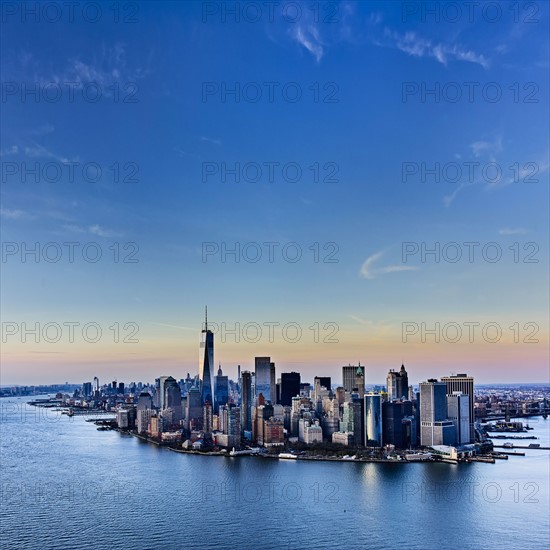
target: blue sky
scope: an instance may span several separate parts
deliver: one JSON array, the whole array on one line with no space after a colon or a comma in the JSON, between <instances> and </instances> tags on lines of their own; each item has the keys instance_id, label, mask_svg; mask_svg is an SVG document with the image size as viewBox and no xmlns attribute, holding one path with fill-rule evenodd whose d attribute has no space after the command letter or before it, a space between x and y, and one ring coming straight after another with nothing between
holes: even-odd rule
<instances>
[{"instance_id":1,"label":"blue sky","mask_svg":"<svg viewBox=\"0 0 550 550\"><path fill-rule=\"evenodd\" d=\"M421 11L435 3L321 2L319 19L304 2L296 22L285 21L294 14L287 2L251 23L222 12L234 3L150 2L137 4L134 22L117 22L105 3L98 22L86 21L85 2L77 7L73 22L65 10L57 23L23 14L2 12L2 113L1 134L3 247L13 242L20 249L2 259L2 321L10 323L99 323L104 335L95 345L80 338L53 343L3 335L2 384L89 380L95 375L129 381L197 372L198 336L206 302L215 323L300 323L303 339L291 345L277 332L269 343L265 327L259 343L217 339L215 359L234 377L237 363L252 368L254 355L271 355L279 372L298 368L306 379L318 374L339 378L341 365L359 361L367 366L367 383L382 382L387 371L405 362L414 381L464 370L483 382L548 380L548 5L539 1L535 15L521 3L517 13L504 1L498 22L492 12L474 11L471 22L466 10L452 23L450 11L439 24ZM491 345L478 334L473 342L422 342L419 335L403 344L401 323L498 323L503 329L502 341ZM420 253L402 261L403 242L434 244L479 242L473 261L421 261ZM260 243L264 253L257 263L202 255L203 243ZM259 182L204 175L205 166L222 166L264 166ZM21 260L21 247L57 243L64 250L59 262ZM404 162L409 168L460 167L463 178L403 175ZM112 323L137 323L139 343L113 343ZM339 343L314 343L312 324L337 323ZM46 167L63 169L59 182L21 176L23 168ZM519 323L523 341L527 323L536 323L539 343L513 342L512 324ZM224 87L263 93L256 103L215 91ZM502 259L492 264L481 255L482 246L493 241L501 247ZM280 250L291 241L301 246L302 260L285 262ZM78 253L88 243L97 243L103 258L94 264ZM113 247L128 244L121 257L139 247L134 263L114 262ZM82 166L101 166L102 176L94 183L82 176ZM300 166L303 175L294 182L279 169L288 163ZM313 243L319 243L321 258L333 251L334 263L314 262ZM65 242L79 243L74 263L69 261ZM263 242L280 242L270 263ZM96 103L83 99L82 90L102 92ZM299 101L289 102L282 91L303 93ZM37 102L23 91L34 86L41 92ZM321 181L313 182L313 164L319 165ZM274 181L269 181L266 163L274 163ZM44 90L62 97L47 102ZM76 176L71 182L67 166L73 164ZM118 163L119 181L115 180L113 164ZM439 95L420 93L438 87ZM472 181L467 166L475 166Z\"/></svg>"}]
</instances>

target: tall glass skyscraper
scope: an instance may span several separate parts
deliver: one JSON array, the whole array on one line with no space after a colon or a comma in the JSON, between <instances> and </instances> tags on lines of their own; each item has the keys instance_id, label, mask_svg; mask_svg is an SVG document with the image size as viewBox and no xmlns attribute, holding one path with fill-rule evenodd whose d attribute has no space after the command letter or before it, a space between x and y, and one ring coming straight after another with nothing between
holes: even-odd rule
<instances>
[{"instance_id":1,"label":"tall glass skyscraper","mask_svg":"<svg viewBox=\"0 0 550 550\"><path fill-rule=\"evenodd\" d=\"M201 405L204 405L208 401L213 404L213 395L212 384L214 376L214 336L212 331L208 330L207 313L206 309L205 320L205 326L201 334L201 338L199 360L199 376L201 396Z\"/></svg>"},{"instance_id":2,"label":"tall glass skyscraper","mask_svg":"<svg viewBox=\"0 0 550 550\"><path fill-rule=\"evenodd\" d=\"M382 447L382 398L380 394L369 393L364 396L364 412L365 418L364 423L365 435L364 437L366 446L371 446Z\"/></svg>"}]
</instances>

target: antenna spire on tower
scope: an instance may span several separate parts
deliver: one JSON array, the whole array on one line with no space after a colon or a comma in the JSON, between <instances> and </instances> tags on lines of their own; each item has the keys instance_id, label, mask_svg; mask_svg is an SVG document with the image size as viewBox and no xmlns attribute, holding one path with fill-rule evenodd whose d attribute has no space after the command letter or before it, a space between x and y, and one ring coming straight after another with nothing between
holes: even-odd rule
<instances>
[{"instance_id":1,"label":"antenna spire on tower","mask_svg":"<svg viewBox=\"0 0 550 550\"><path fill-rule=\"evenodd\" d=\"M207 315L207 306L205 306L205 328L206 332L208 330Z\"/></svg>"}]
</instances>

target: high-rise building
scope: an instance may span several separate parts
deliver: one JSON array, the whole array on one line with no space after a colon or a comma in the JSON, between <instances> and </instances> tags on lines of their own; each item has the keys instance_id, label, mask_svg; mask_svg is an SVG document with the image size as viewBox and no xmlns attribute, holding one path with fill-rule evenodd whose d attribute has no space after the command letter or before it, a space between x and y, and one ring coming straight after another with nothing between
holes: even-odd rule
<instances>
[{"instance_id":1,"label":"high-rise building","mask_svg":"<svg viewBox=\"0 0 550 550\"><path fill-rule=\"evenodd\" d=\"M382 396L378 394L370 393L364 396L364 425L365 433L364 438L366 446L382 447Z\"/></svg>"},{"instance_id":2,"label":"high-rise building","mask_svg":"<svg viewBox=\"0 0 550 550\"><path fill-rule=\"evenodd\" d=\"M406 430L407 426L403 422L404 417L410 417L413 413L412 402L408 401L386 401L382 403L382 435L384 445L391 444L400 449L406 449L411 445L410 436Z\"/></svg>"},{"instance_id":3,"label":"high-rise building","mask_svg":"<svg viewBox=\"0 0 550 550\"><path fill-rule=\"evenodd\" d=\"M453 445L455 440L455 430L453 422L447 419L447 386L445 382L439 382L434 379L430 379L426 382L420 383L420 442L422 446L445 445Z\"/></svg>"},{"instance_id":4,"label":"high-rise building","mask_svg":"<svg viewBox=\"0 0 550 550\"><path fill-rule=\"evenodd\" d=\"M281 373L281 393L280 404L284 406L292 406L292 398L300 395L300 387L301 377L300 373L294 372L288 373Z\"/></svg>"},{"instance_id":5,"label":"high-rise building","mask_svg":"<svg viewBox=\"0 0 550 550\"><path fill-rule=\"evenodd\" d=\"M365 387L364 368L360 364L357 366L350 365L342 367L343 386L347 392L351 393L355 390L359 395L362 398L365 392Z\"/></svg>"},{"instance_id":6,"label":"high-rise building","mask_svg":"<svg viewBox=\"0 0 550 550\"><path fill-rule=\"evenodd\" d=\"M390 370L387 376L387 386L388 400L390 401L398 399L407 399L409 394L408 383L408 375L403 364L399 372L397 372L393 369Z\"/></svg>"},{"instance_id":7,"label":"high-rise building","mask_svg":"<svg viewBox=\"0 0 550 550\"><path fill-rule=\"evenodd\" d=\"M199 374L201 398L201 405L204 405L208 401L213 404L213 392L212 385L214 374L214 335L208 328L207 315L207 311L206 309L205 320L205 326L201 333L201 338L199 360Z\"/></svg>"},{"instance_id":8,"label":"high-rise building","mask_svg":"<svg viewBox=\"0 0 550 550\"><path fill-rule=\"evenodd\" d=\"M162 376L154 380L155 384L154 403L155 407L161 410L165 408L164 403L164 385L167 378L170 378L167 376Z\"/></svg>"},{"instance_id":9,"label":"high-rise building","mask_svg":"<svg viewBox=\"0 0 550 550\"><path fill-rule=\"evenodd\" d=\"M354 428L353 432L355 445L360 446L365 446L364 414L364 400L362 396L356 395L352 397L353 414L354 418Z\"/></svg>"},{"instance_id":10,"label":"high-rise building","mask_svg":"<svg viewBox=\"0 0 550 550\"><path fill-rule=\"evenodd\" d=\"M224 376L220 364L217 375L214 379L214 414L219 414L219 408L223 406L228 403L229 395L229 381L228 376Z\"/></svg>"},{"instance_id":11,"label":"high-rise building","mask_svg":"<svg viewBox=\"0 0 550 550\"><path fill-rule=\"evenodd\" d=\"M451 395L447 395L447 418L452 421L455 427L456 435L456 445L462 445L467 444L471 442L470 431L470 407L469 405L470 397L462 392L456 391Z\"/></svg>"},{"instance_id":12,"label":"high-rise building","mask_svg":"<svg viewBox=\"0 0 550 550\"><path fill-rule=\"evenodd\" d=\"M193 430L200 429L202 426L203 409L201 403L201 393L199 388L191 387L187 395L187 400L186 421L189 430Z\"/></svg>"},{"instance_id":13,"label":"high-rise building","mask_svg":"<svg viewBox=\"0 0 550 550\"><path fill-rule=\"evenodd\" d=\"M475 421L474 403L475 405L474 384L474 378L465 374L457 374L446 377L442 377L441 381L446 383L447 386L446 391L447 395L452 395L454 392L459 391L469 396L470 426L470 442L475 442L475 431L474 427Z\"/></svg>"},{"instance_id":14,"label":"high-rise building","mask_svg":"<svg viewBox=\"0 0 550 550\"><path fill-rule=\"evenodd\" d=\"M252 374L248 371L243 371L241 375L241 422L243 431L252 431L251 416L251 407L253 399L252 392Z\"/></svg>"},{"instance_id":15,"label":"high-rise building","mask_svg":"<svg viewBox=\"0 0 550 550\"><path fill-rule=\"evenodd\" d=\"M271 361L270 357L255 357L255 395L256 399L261 393L266 401L270 401L275 404L275 396L276 391L275 382L275 365Z\"/></svg>"},{"instance_id":16,"label":"high-rise building","mask_svg":"<svg viewBox=\"0 0 550 550\"><path fill-rule=\"evenodd\" d=\"M183 417L181 390L178 383L173 377L169 376L164 382L164 389L163 410L169 408L173 410L174 414L173 419L174 423L178 423Z\"/></svg>"}]
</instances>

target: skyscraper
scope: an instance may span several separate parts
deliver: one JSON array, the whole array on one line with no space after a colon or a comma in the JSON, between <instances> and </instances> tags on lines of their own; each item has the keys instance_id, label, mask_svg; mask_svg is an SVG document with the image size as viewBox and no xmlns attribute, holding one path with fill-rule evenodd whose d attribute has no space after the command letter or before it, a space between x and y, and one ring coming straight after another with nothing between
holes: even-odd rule
<instances>
[{"instance_id":1,"label":"skyscraper","mask_svg":"<svg viewBox=\"0 0 550 550\"><path fill-rule=\"evenodd\" d=\"M354 366L350 365L342 367L343 386L347 392L352 393L355 389L361 398L362 398L365 392L365 388L364 369L359 362L359 366Z\"/></svg>"},{"instance_id":2,"label":"skyscraper","mask_svg":"<svg viewBox=\"0 0 550 550\"><path fill-rule=\"evenodd\" d=\"M183 417L181 391L177 381L169 375L164 382L164 388L163 409L172 409L174 414L173 420L177 424Z\"/></svg>"},{"instance_id":3,"label":"skyscraper","mask_svg":"<svg viewBox=\"0 0 550 550\"><path fill-rule=\"evenodd\" d=\"M409 391L408 386L408 375L405 369L404 365L402 365L400 370L398 373L393 369L390 370L387 376L387 384L388 400L407 399Z\"/></svg>"},{"instance_id":4,"label":"skyscraper","mask_svg":"<svg viewBox=\"0 0 550 550\"><path fill-rule=\"evenodd\" d=\"M243 431L251 431L252 427L251 420L251 407L253 398L252 395L252 374L248 371L243 371L241 375L241 415L242 417L241 422Z\"/></svg>"},{"instance_id":5,"label":"skyscraper","mask_svg":"<svg viewBox=\"0 0 550 550\"><path fill-rule=\"evenodd\" d=\"M280 403L284 406L292 406L292 398L300 395L300 387L301 377L300 373L294 372L289 373L281 373L281 394Z\"/></svg>"},{"instance_id":6,"label":"skyscraper","mask_svg":"<svg viewBox=\"0 0 550 550\"><path fill-rule=\"evenodd\" d=\"M270 357L255 357L255 397L257 398L261 393L265 400L274 403L276 389L275 386L275 365L271 361Z\"/></svg>"},{"instance_id":7,"label":"skyscraper","mask_svg":"<svg viewBox=\"0 0 550 550\"><path fill-rule=\"evenodd\" d=\"M434 379L430 379L426 382L420 383L420 441L422 446L445 445L450 445L454 444L455 438L455 430L453 422L447 419L447 404L446 391L447 387L445 382L439 382Z\"/></svg>"},{"instance_id":8,"label":"skyscraper","mask_svg":"<svg viewBox=\"0 0 550 550\"><path fill-rule=\"evenodd\" d=\"M447 395L447 417L454 423L456 432L456 445L463 445L471 442L470 435L470 410L469 403L470 399L468 395L461 393L463 392L456 391L451 395Z\"/></svg>"},{"instance_id":9,"label":"skyscraper","mask_svg":"<svg viewBox=\"0 0 550 550\"><path fill-rule=\"evenodd\" d=\"M447 395L451 395L458 390L469 397L470 423L470 441L475 442L475 433L474 426L475 420L474 405L475 401L474 390L474 379L466 374L458 374L447 377L442 377L441 381L446 383L446 391Z\"/></svg>"},{"instance_id":10,"label":"skyscraper","mask_svg":"<svg viewBox=\"0 0 550 550\"><path fill-rule=\"evenodd\" d=\"M410 437L407 439L406 426L403 422L403 418L412 416L413 410L411 401L387 401L382 403L382 432L384 445L389 444L395 445L398 449L406 449L410 444Z\"/></svg>"},{"instance_id":11,"label":"skyscraper","mask_svg":"<svg viewBox=\"0 0 550 550\"><path fill-rule=\"evenodd\" d=\"M214 414L219 414L219 409L228 403L229 393L229 381L228 376L224 376L220 364L217 375L214 379Z\"/></svg>"},{"instance_id":12,"label":"skyscraper","mask_svg":"<svg viewBox=\"0 0 550 550\"><path fill-rule=\"evenodd\" d=\"M364 396L364 427L365 433L364 438L366 446L371 446L382 447L382 396L378 394L370 393Z\"/></svg>"},{"instance_id":13,"label":"skyscraper","mask_svg":"<svg viewBox=\"0 0 550 550\"><path fill-rule=\"evenodd\" d=\"M212 383L214 375L213 367L214 361L214 334L208 329L207 316L207 311L206 309L205 318L205 326L201 333L201 337L199 361L199 374L201 398L201 405L204 405L208 401L213 402L213 396Z\"/></svg>"}]
</instances>

